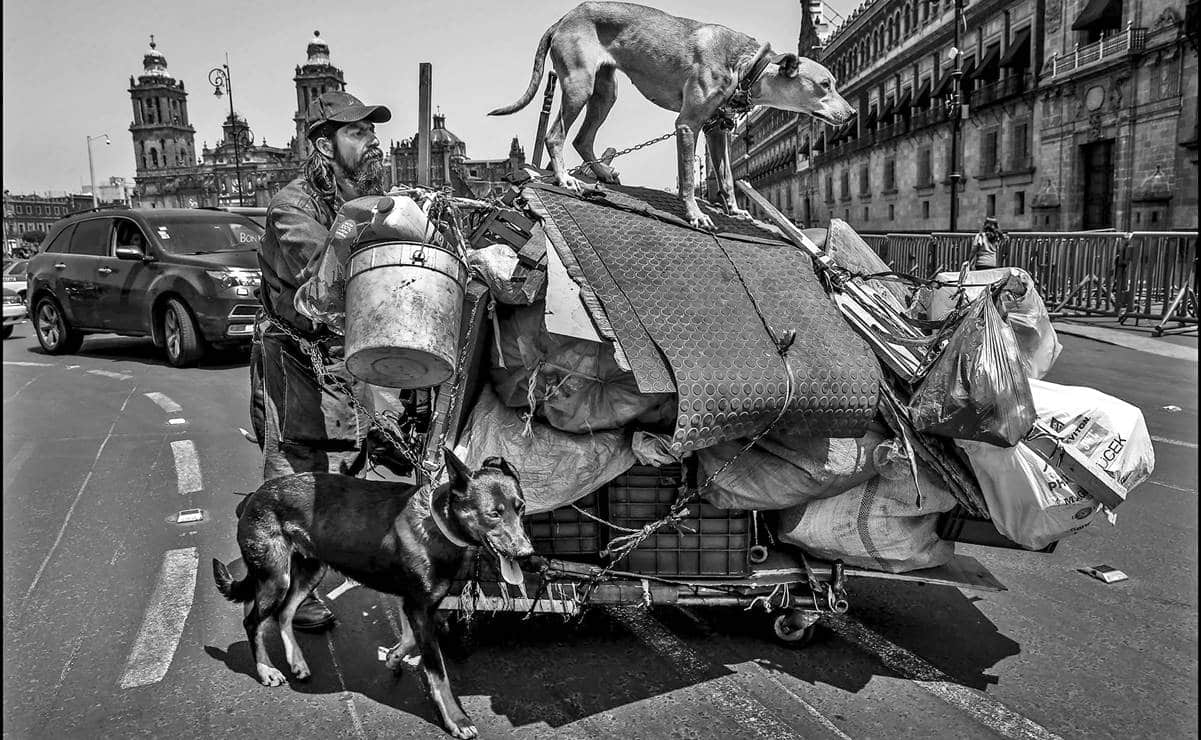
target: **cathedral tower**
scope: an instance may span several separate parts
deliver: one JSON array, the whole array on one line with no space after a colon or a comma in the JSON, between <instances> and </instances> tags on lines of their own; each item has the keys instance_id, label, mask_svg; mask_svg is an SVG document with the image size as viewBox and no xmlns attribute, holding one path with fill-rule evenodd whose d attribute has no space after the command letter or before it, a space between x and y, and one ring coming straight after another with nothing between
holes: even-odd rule
<instances>
[{"instance_id":1,"label":"cathedral tower","mask_svg":"<svg viewBox=\"0 0 1201 740\"><path fill-rule=\"evenodd\" d=\"M297 93L298 109L294 117L296 125L295 152L298 159L302 161L308 157L310 146L306 135L308 126L307 111L312 101L327 91L345 91L345 83L342 70L331 65L328 45L320 38L319 31L314 31L314 35L307 47L307 62L302 66L297 66L294 79Z\"/></svg>"},{"instance_id":2,"label":"cathedral tower","mask_svg":"<svg viewBox=\"0 0 1201 740\"><path fill-rule=\"evenodd\" d=\"M163 170L195 166L196 162L194 143L194 130L190 123L187 108L187 95L182 81L177 81L168 74L166 57L158 51L152 34L150 38L150 46L143 59L144 72L135 80L131 75L129 91L132 99L133 121L130 127L134 148L137 176L142 177Z\"/></svg>"}]
</instances>

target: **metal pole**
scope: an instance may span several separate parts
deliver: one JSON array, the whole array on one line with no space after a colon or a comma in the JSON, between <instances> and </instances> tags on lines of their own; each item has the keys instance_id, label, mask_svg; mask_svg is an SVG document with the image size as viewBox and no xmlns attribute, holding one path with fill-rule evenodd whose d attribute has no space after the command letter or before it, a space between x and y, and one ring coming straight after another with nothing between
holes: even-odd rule
<instances>
[{"instance_id":1,"label":"metal pole","mask_svg":"<svg viewBox=\"0 0 1201 740\"><path fill-rule=\"evenodd\" d=\"M228 62L223 67L225 71L226 83L229 99L230 114L232 126L232 132L234 141L235 165L239 206L244 206L243 193L243 182L241 176L239 137L237 127L237 122L234 110L234 104Z\"/></svg>"},{"instance_id":2,"label":"metal pole","mask_svg":"<svg viewBox=\"0 0 1201 740\"><path fill-rule=\"evenodd\" d=\"M98 196L97 196L94 172L92 149L91 148L92 137L87 137L87 143L91 192L93 207L95 209L99 207Z\"/></svg>"},{"instance_id":3,"label":"metal pole","mask_svg":"<svg viewBox=\"0 0 1201 740\"><path fill-rule=\"evenodd\" d=\"M419 63L419 121L418 144L417 184L426 187L431 186L431 144L430 140L432 85L432 65L428 63Z\"/></svg>"},{"instance_id":4,"label":"metal pole","mask_svg":"<svg viewBox=\"0 0 1201 740\"><path fill-rule=\"evenodd\" d=\"M955 0L955 9L953 37L953 47L956 51L952 75L952 88L950 104L951 125L950 192L949 230L953 232L957 231L959 202L958 197L959 183L962 177L959 150L959 144L961 132L962 102L961 97L962 65L961 67L962 51L959 47L960 41L960 29L963 19L963 0Z\"/></svg>"}]
</instances>

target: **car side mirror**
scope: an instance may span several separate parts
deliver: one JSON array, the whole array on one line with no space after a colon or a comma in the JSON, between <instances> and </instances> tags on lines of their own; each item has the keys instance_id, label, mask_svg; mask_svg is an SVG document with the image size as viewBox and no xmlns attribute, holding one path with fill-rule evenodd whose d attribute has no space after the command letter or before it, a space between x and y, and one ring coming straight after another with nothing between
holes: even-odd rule
<instances>
[{"instance_id":1,"label":"car side mirror","mask_svg":"<svg viewBox=\"0 0 1201 740\"><path fill-rule=\"evenodd\" d=\"M141 247L129 245L116 246L115 254L118 259L125 260L135 260L139 261L148 260L148 257Z\"/></svg>"}]
</instances>

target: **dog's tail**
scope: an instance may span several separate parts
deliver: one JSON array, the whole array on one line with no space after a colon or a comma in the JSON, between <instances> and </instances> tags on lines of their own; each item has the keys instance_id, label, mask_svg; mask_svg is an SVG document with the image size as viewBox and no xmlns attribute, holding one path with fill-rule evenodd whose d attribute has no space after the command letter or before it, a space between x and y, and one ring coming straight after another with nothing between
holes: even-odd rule
<instances>
[{"instance_id":1,"label":"dog's tail","mask_svg":"<svg viewBox=\"0 0 1201 740\"><path fill-rule=\"evenodd\" d=\"M547 29L542 36L535 53L533 69L529 85L519 100L510 105L490 111L488 115L492 116L509 115L522 109L529 104L536 94L538 86L541 81L545 66L545 60L553 35L559 24L557 23Z\"/></svg>"},{"instance_id":2,"label":"dog's tail","mask_svg":"<svg viewBox=\"0 0 1201 740\"><path fill-rule=\"evenodd\" d=\"M213 562L213 573L217 588L224 597L231 601L238 603L245 603L254 599L255 589L249 577L235 581L225 565L214 557Z\"/></svg>"}]
</instances>

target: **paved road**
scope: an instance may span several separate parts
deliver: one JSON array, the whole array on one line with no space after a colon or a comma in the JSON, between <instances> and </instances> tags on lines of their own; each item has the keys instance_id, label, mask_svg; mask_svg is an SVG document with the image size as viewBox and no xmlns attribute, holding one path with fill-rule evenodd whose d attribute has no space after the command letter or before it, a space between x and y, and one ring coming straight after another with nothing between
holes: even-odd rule
<instances>
[{"instance_id":1,"label":"paved road","mask_svg":"<svg viewBox=\"0 0 1201 740\"><path fill-rule=\"evenodd\" d=\"M851 582L852 618L835 622L809 647L794 651L764 639L764 618L727 610L597 611L576 628L555 617L481 619L472 653L451 663L452 680L486 737L1128 737L1195 737L1197 718L1197 365L1067 336L1062 357L1048 380L1097 387L1139 405L1158 441L1156 474L1121 509L1116 529L1100 522L1047 555L962 546L1010 588L1008 592L979 594L952 588L863 580ZM183 372L165 366L146 341L111 337L90 338L76 357L41 355L27 324L3 345L4 737L34 738L285 736L311 738L437 737L438 732L416 676L393 677L376 659L377 648L394 642L395 602L357 587L333 601L342 626L326 635L300 637L316 676L308 683L267 690L254 681L238 607L222 600L210 583L209 558L234 561L234 492L252 490L259 477L258 453L237 431L248 423L245 357L236 353ZM1125 570L1131 580L1110 586L1075 571L1101 562ZM204 510L205 521L181 527L169 518L190 507Z\"/></svg>"}]
</instances>

